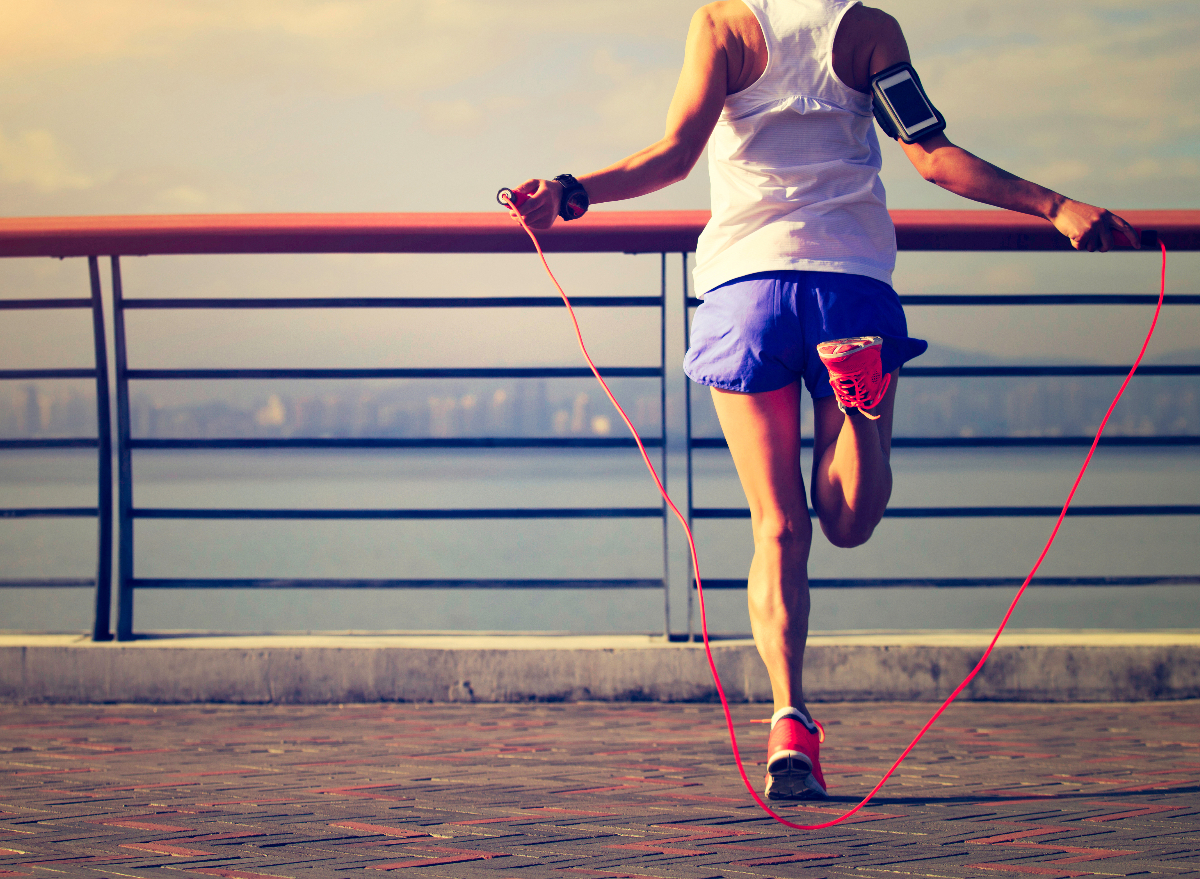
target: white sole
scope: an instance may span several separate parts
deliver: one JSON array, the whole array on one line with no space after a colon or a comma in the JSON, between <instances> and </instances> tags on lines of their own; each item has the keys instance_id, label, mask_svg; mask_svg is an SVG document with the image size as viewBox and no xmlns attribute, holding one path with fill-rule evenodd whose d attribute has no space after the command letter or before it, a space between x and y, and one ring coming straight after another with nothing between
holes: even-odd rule
<instances>
[{"instance_id":1,"label":"white sole","mask_svg":"<svg viewBox=\"0 0 1200 879\"><path fill-rule=\"evenodd\" d=\"M830 362L838 363L847 358L864 350L882 347L882 337L852 337L855 338L869 338L873 340L869 343L853 349L850 351L830 357ZM828 342L820 343L817 348L820 359L825 360L820 355L820 350L822 346L842 341L843 340L831 340Z\"/></svg>"},{"instance_id":2,"label":"white sole","mask_svg":"<svg viewBox=\"0 0 1200 879\"><path fill-rule=\"evenodd\" d=\"M827 793L814 776L809 758L800 751L776 751L769 762L765 793L769 799L788 800L825 798Z\"/></svg>"}]
</instances>

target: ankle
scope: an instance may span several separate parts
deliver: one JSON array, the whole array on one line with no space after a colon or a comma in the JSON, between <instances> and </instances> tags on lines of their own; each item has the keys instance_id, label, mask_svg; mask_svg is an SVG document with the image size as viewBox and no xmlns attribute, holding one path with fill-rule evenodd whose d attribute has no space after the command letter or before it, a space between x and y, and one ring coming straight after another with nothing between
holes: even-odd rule
<instances>
[{"instance_id":1,"label":"ankle","mask_svg":"<svg viewBox=\"0 0 1200 879\"><path fill-rule=\"evenodd\" d=\"M793 717L800 721L810 732L816 732L816 725L805 706L802 704L798 706L785 706L775 711L771 719L771 728L774 729L776 723L786 717Z\"/></svg>"}]
</instances>

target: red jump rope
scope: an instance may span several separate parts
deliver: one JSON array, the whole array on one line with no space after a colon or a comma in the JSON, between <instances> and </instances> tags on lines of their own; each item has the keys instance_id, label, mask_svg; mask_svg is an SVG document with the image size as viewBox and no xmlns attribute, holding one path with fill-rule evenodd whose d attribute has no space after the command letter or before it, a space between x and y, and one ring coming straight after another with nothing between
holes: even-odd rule
<instances>
[{"instance_id":1,"label":"red jump rope","mask_svg":"<svg viewBox=\"0 0 1200 879\"><path fill-rule=\"evenodd\" d=\"M818 830L841 823L862 809L878 792L935 722L982 669L1020 600L1053 543L1078 487L1088 467L1109 418L1141 362L1155 329L1165 294L1166 250L1161 241L1162 261L1159 298L1151 325L1135 361L1100 423L1094 439L1041 554L1013 599L999 627L981 658L972 670L938 708L875 786L858 804L833 820L813 825L802 825L789 821L775 812L761 799L744 768L728 703L712 656L707 629L704 596L695 542L687 521L670 498L649 458L642 441L628 416L617 401L587 352L579 325L569 300L550 268L536 236L516 209L529 196L509 189L501 189L497 196L499 202L510 208L511 214L530 237L546 271L562 298L572 322L580 349L590 369L635 440L644 462L664 500L685 530L695 574L704 648L713 679L723 708L737 769L746 788L755 802L769 815L783 825L800 830ZM1119 243L1127 243L1123 237L1113 232ZM1144 240L1153 240L1155 236L1145 232Z\"/></svg>"}]
</instances>

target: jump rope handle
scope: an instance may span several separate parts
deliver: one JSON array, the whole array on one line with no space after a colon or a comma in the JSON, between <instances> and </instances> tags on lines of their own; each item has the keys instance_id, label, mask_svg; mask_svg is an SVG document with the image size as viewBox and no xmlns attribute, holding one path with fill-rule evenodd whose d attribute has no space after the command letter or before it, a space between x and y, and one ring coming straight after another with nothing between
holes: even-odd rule
<instances>
[{"instance_id":1,"label":"jump rope handle","mask_svg":"<svg viewBox=\"0 0 1200 879\"><path fill-rule=\"evenodd\" d=\"M503 206L509 207L509 201L513 207L518 207L529 199L529 195L506 187L499 190L497 194L497 202Z\"/></svg>"},{"instance_id":2,"label":"jump rope handle","mask_svg":"<svg viewBox=\"0 0 1200 879\"><path fill-rule=\"evenodd\" d=\"M1148 230L1140 230L1140 243L1143 248L1156 248L1159 242L1157 230ZM1119 247L1128 247L1133 245L1123 233L1113 228L1111 231L1115 245Z\"/></svg>"}]
</instances>

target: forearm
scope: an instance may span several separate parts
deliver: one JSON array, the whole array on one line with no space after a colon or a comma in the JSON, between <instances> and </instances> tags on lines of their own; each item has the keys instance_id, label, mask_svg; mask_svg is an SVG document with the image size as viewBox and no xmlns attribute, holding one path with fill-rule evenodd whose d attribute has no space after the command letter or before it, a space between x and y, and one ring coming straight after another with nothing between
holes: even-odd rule
<instances>
[{"instance_id":1,"label":"forearm","mask_svg":"<svg viewBox=\"0 0 1200 879\"><path fill-rule=\"evenodd\" d=\"M1116 230L1133 246L1140 247L1137 231L1124 220L1103 209L1072 200L1042 186L1009 173L952 144L943 134L918 143L902 145L909 159L925 179L961 196L983 203L1044 218L1053 224L1077 249L1106 251L1114 245L1112 230Z\"/></svg>"},{"instance_id":2,"label":"forearm","mask_svg":"<svg viewBox=\"0 0 1200 879\"><path fill-rule=\"evenodd\" d=\"M699 157L700 151L688 149L676 139L665 138L601 170L579 177L579 181L584 187L592 204L617 201L644 195L666 187L687 177Z\"/></svg>"},{"instance_id":3,"label":"forearm","mask_svg":"<svg viewBox=\"0 0 1200 879\"><path fill-rule=\"evenodd\" d=\"M1041 217L1052 221L1066 199L1060 194L1003 170L961 148L947 142L927 152L919 169L926 179L953 193L981 203Z\"/></svg>"}]
</instances>

